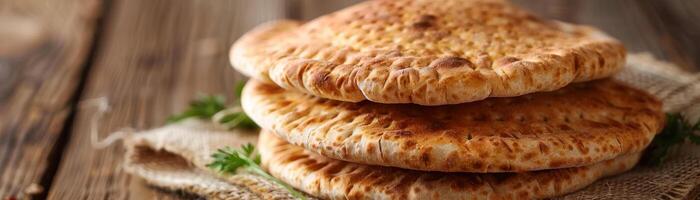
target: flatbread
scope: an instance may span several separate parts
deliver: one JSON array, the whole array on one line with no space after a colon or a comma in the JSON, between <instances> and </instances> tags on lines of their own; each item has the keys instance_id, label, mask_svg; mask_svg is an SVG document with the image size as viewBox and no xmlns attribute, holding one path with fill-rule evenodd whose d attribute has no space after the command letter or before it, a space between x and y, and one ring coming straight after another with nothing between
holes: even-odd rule
<instances>
[{"instance_id":1,"label":"flatbread","mask_svg":"<svg viewBox=\"0 0 700 200\"><path fill-rule=\"evenodd\" d=\"M355 102L366 100L382 103L410 103L426 105L443 105L476 101L489 97L511 97L539 91L552 91L573 82L586 81L610 76L623 66L626 54L622 44L594 28L541 19L504 1L498 0L445 0L438 3L432 0L380 0L365 2L327 15L306 23L294 21L278 21L259 26L239 39L232 48L230 59L235 68L247 75L285 88L336 100Z\"/></svg>"},{"instance_id":2,"label":"flatbread","mask_svg":"<svg viewBox=\"0 0 700 200\"><path fill-rule=\"evenodd\" d=\"M300 190L323 199L468 199L537 199L553 197L572 192L584 187L603 177L621 173L633 167L640 157L639 153L632 154L594 164L590 166L519 173L503 173L489 174L426 172L384 167L357 164L336 160L321 156L297 146L292 145L277 137L268 131L262 130L258 147L262 158L262 165L274 176Z\"/></svg>"},{"instance_id":3,"label":"flatbread","mask_svg":"<svg viewBox=\"0 0 700 200\"><path fill-rule=\"evenodd\" d=\"M252 119L262 127L273 131L287 141L328 157L358 163L431 171L464 172L506 172L561 168L588 165L643 150L662 127L664 118L660 102L650 95L605 78L605 80L574 84L554 92L538 93L513 98L490 98L482 101L462 104L430 107L410 104L381 104L370 102L353 103L330 100L290 91L256 81L250 81L244 89L241 106Z\"/></svg>"}]
</instances>

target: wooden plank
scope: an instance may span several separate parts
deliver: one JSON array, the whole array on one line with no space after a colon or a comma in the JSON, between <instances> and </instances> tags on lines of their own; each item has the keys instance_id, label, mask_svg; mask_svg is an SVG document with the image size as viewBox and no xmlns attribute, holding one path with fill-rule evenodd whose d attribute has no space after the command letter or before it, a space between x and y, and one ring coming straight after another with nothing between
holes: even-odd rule
<instances>
[{"instance_id":1,"label":"wooden plank","mask_svg":"<svg viewBox=\"0 0 700 200\"><path fill-rule=\"evenodd\" d=\"M322 15L356 4L364 0L298 0L288 6L288 14L290 18L302 20L310 20Z\"/></svg>"},{"instance_id":2,"label":"wooden plank","mask_svg":"<svg viewBox=\"0 0 700 200\"><path fill-rule=\"evenodd\" d=\"M648 18L655 28L659 29L659 39L662 43L662 48L669 53L669 58L676 63L687 70L700 71L700 13L696 12L700 9L700 1L676 0L657 1L649 0L637 1L646 12Z\"/></svg>"},{"instance_id":3,"label":"wooden plank","mask_svg":"<svg viewBox=\"0 0 700 200\"><path fill-rule=\"evenodd\" d=\"M0 0L0 114L0 169L0 198L18 198L41 197L45 195L43 188L48 187L59 158L62 144L60 138L64 129L64 123L72 110L86 61L89 55L95 24L100 12L100 0L58 0L54 1L32 0L13 1L9 0ZM28 187L31 191L25 192Z\"/></svg>"},{"instance_id":4,"label":"wooden plank","mask_svg":"<svg viewBox=\"0 0 700 200\"><path fill-rule=\"evenodd\" d=\"M243 78L230 67L228 60L228 51L233 41L244 32L261 22L284 16L285 1L242 1L220 0L194 1L188 0L125 0L116 2L108 19L106 32L87 80L85 93L81 99L85 100L100 97L109 99L111 112L106 113L100 122L99 129L102 139L109 132L129 127L141 130L162 126L170 114L184 109L187 103L199 93L217 93L231 95L236 82ZM85 108L78 111L70 140L49 195L49 199L168 199L177 197L145 186L142 181L126 174L120 167L123 161L123 150L119 144L100 150L93 149L90 145L90 120L94 115L94 109Z\"/></svg>"}]
</instances>

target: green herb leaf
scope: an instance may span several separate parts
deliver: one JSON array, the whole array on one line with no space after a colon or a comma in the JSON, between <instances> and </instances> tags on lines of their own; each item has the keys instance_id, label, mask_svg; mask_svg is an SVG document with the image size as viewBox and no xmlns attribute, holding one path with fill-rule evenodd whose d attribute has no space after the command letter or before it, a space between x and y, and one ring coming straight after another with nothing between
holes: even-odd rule
<instances>
[{"instance_id":1,"label":"green herb leaf","mask_svg":"<svg viewBox=\"0 0 700 200\"><path fill-rule=\"evenodd\" d=\"M204 119L209 119L218 112L225 109L225 100L223 96L215 95L209 96L201 96L196 100L190 103L190 107L182 113L172 116L167 119L167 123L172 123L181 121L185 119L194 117Z\"/></svg>"},{"instance_id":2,"label":"green herb leaf","mask_svg":"<svg viewBox=\"0 0 700 200\"><path fill-rule=\"evenodd\" d=\"M189 118L211 119L216 123L221 125L229 129L238 128L253 129L258 128L257 124L240 108L240 99L243 88L245 85L245 81L241 81L237 83L234 91L237 98L236 105L227 109L224 103L225 101L224 97L219 95L205 96L200 97L196 100L190 103L190 107L182 113L169 117L166 123L174 123Z\"/></svg>"},{"instance_id":3,"label":"green herb leaf","mask_svg":"<svg viewBox=\"0 0 700 200\"><path fill-rule=\"evenodd\" d=\"M223 116L219 118L216 122L228 128L244 128L251 129L258 128L257 124L254 121L248 117L246 113L239 109L238 110L240 111L231 111L233 112L222 111Z\"/></svg>"},{"instance_id":4,"label":"green herb leaf","mask_svg":"<svg viewBox=\"0 0 700 200\"><path fill-rule=\"evenodd\" d=\"M304 195L297 191L289 185L265 172L259 165L260 163L260 156L254 153L255 149L254 145L250 144L242 145L240 149L235 149L228 147L219 150L211 156L215 160L206 166L221 173L228 174L234 174L238 172L238 170L245 170L249 172L265 178L286 189L297 199L306 199Z\"/></svg>"},{"instance_id":5,"label":"green herb leaf","mask_svg":"<svg viewBox=\"0 0 700 200\"><path fill-rule=\"evenodd\" d=\"M697 122L691 125L680 113L666 114L666 125L662 131L652 140L643 157L643 162L649 165L658 165L664 162L667 158L671 148L684 142L689 141L700 146L700 136L694 134L700 130L700 121Z\"/></svg>"},{"instance_id":6,"label":"green herb leaf","mask_svg":"<svg viewBox=\"0 0 700 200\"><path fill-rule=\"evenodd\" d=\"M234 93L236 97L240 99L242 95L242 92L246 83L245 81L239 81L236 85L234 89ZM238 102L240 102L239 100Z\"/></svg>"}]
</instances>

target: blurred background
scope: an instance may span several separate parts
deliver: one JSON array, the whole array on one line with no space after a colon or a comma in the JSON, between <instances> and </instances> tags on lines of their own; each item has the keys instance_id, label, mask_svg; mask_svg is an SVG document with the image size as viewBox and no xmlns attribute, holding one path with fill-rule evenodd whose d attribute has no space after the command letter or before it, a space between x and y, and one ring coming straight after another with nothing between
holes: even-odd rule
<instances>
[{"instance_id":1,"label":"blurred background","mask_svg":"<svg viewBox=\"0 0 700 200\"><path fill-rule=\"evenodd\" d=\"M360 1L320 0L0 0L0 198L9 199L27 197L65 199L172 199L189 198L181 194L164 192L153 188L125 174L119 167L123 158L123 151L117 144L102 150L94 150L89 144L89 121L94 115L95 110L80 108L80 102L105 96L112 106L97 129L104 134L125 127L132 127L139 130L160 126L171 113L180 112L197 94L224 94L231 99L236 82L244 78L230 67L227 56L230 45L241 35L259 23L280 18L289 18L307 20ZM700 0L516 0L515 3L543 17L596 26L620 39L631 52L648 52L659 58L670 61L688 71L700 71Z\"/></svg>"}]
</instances>

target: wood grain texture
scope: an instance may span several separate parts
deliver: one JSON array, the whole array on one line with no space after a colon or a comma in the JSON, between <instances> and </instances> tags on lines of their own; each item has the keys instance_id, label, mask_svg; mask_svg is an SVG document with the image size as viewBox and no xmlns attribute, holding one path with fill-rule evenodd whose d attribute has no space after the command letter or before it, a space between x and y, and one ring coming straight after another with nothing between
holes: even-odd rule
<instances>
[{"instance_id":1,"label":"wood grain texture","mask_svg":"<svg viewBox=\"0 0 700 200\"><path fill-rule=\"evenodd\" d=\"M126 127L142 130L162 126L167 116L184 109L187 103L198 94L231 94L236 82L242 78L231 69L226 55L230 46L238 36L258 23L283 16L284 1L237 1L223 0L201 1L179 0L126 0L115 2L108 18L103 45L98 49L96 60L87 79L85 92L80 100L107 97L112 108L100 121L99 131L102 139L110 132ZM73 131L49 195L49 199L133 199L178 198L146 187L137 178L127 175L120 167L125 153L119 144L98 151L90 146L90 119L94 116L95 108L80 108L77 113Z\"/></svg>"},{"instance_id":2,"label":"wood grain texture","mask_svg":"<svg viewBox=\"0 0 700 200\"><path fill-rule=\"evenodd\" d=\"M288 18L303 20L311 20L317 17L334 11L339 10L352 5L362 2L364 0L294 0L289 4L287 6L287 13Z\"/></svg>"},{"instance_id":3,"label":"wood grain texture","mask_svg":"<svg viewBox=\"0 0 700 200\"><path fill-rule=\"evenodd\" d=\"M71 0L51 1L31 0L15 1L1 0L0 5L0 57L0 121L0 198L13 197L21 198L30 197L23 192L31 185L37 185L36 189L49 187L49 181L60 155L59 140L72 107L91 44L96 20L99 15L100 0ZM42 189L30 193L34 195L43 196Z\"/></svg>"},{"instance_id":4,"label":"wood grain texture","mask_svg":"<svg viewBox=\"0 0 700 200\"><path fill-rule=\"evenodd\" d=\"M700 10L700 1L694 0L668 0L664 1L646 0L641 0L637 1L649 20L658 31L658 36L657 41L661 42L661 47L664 51L669 52L668 59L685 69L697 72L700 71L700 13L696 11Z\"/></svg>"}]
</instances>

